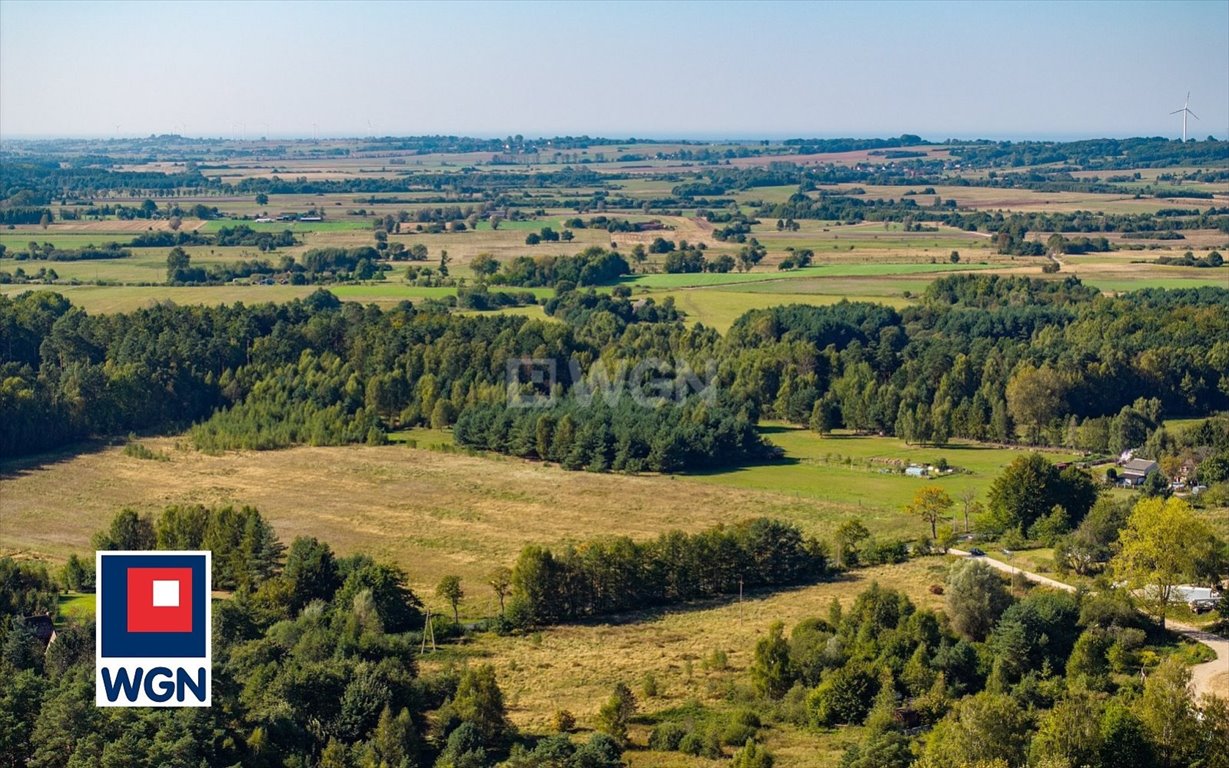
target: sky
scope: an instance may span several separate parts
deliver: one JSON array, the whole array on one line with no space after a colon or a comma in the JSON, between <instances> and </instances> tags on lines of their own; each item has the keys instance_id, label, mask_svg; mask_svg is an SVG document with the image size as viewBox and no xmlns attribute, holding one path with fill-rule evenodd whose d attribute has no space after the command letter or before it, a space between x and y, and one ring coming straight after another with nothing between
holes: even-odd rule
<instances>
[{"instance_id":1,"label":"sky","mask_svg":"<svg viewBox=\"0 0 1229 768\"><path fill-rule=\"evenodd\" d=\"M141 136L166 132L193 136L560 135L673 138L758 138L921 135L927 138L1075 138L1182 135L1179 110L1190 90L1190 136L1229 135L1229 1L1103 2L393 2L35 2L0 0L0 139L33 136Z\"/></svg>"}]
</instances>

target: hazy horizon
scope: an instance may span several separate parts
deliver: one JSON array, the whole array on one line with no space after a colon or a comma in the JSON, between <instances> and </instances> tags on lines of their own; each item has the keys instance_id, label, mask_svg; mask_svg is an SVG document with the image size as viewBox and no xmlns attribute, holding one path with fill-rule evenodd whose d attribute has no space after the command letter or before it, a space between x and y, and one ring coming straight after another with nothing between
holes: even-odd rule
<instances>
[{"instance_id":1,"label":"hazy horizon","mask_svg":"<svg viewBox=\"0 0 1229 768\"><path fill-rule=\"evenodd\" d=\"M1119 3L581 3L38 3L4 0L0 4L0 139L138 137L165 134L212 138L272 139L428 135L545 137L559 135L705 140L917 136L933 141L984 139L1035 140L1181 136L1181 118L1171 114L1191 91L1190 138L1229 136L1229 2Z\"/></svg>"},{"instance_id":2,"label":"hazy horizon","mask_svg":"<svg viewBox=\"0 0 1229 768\"><path fill-rule=\"evenodd\" d=\"M3 134L0 141L132 141L164 136L177 136L191 140L255 142L266 141L340 141L396 139L429 136L452 136L477 139L497 139L509 136L507 132L450 132L374 134L345 133L310 135L299 133L272 133L264 135L196 134L159 133L155 134ZM666 143L680 142L739 143L762 141L781 142L794 139L815 140L848 139L895 139L902 134L848 133L752 135L730 134L653 135L646 132L638 132L611 134L555 132L540 134L521 134L526 140L537 140L557 137L586 135L594 139ZM1090 140L1121 140L1143 138L1178 140L1180 136L1132 134L1018 134L934 137L904 130L903 134L918 135L927 144L968 143L979 141L1012 142L1068 142ZM1208 135L1191 135L1188 128L1188 141L1206 141ZM1212 135L1218 141L1225 141L1225 137Z\"/></svg>"}]
</instances>

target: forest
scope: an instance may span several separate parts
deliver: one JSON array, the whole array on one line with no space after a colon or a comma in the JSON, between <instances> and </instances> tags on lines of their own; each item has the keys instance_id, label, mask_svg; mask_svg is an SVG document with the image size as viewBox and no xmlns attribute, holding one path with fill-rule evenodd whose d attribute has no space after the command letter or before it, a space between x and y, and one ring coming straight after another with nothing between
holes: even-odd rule
<instances>
[{"instance_id":1,"label":"forest","mask_svg":"<svg viewBox=\"0 0 1229 768\"><path fill-rule=\"evenodd\" d=\"M1157 628L1118 595L1074 595L1044 590L1012 591L981 562L954 562L944 585L944 611L923 610L897 590L872 584L847 609L835 603L827 614L798 622L787 635L779 622L757 644L739 704L760 713L756 725L787 723L821 729L841 725L864 725L861 737L846 750L839 764L845 768L957 768L974 765L1055 765L1097 768L1175 768L1229 765L1223 745L1229 741L1229 706L1213 695L1195 701L1187 689L1190 674ZM659 725L652 738L662 747L709 756L716 736L699 717L689 721L671 720ZM1138 673L1144 658L1154 660L1144 680Z\"/></svg>"},{"instance_id":2,"label":"forest","mask_svg":"<svg viewBox=\"0 0 1229 768\"><path fill-rule=\"evenodd\" d=\"M508 408L503 403L474 406L463 411L455 422L454 437L459 445L532 459L555 461L566 469L600 471L633 472L643 471L666 472L760 462L776 458L780 452L761 438L748 414L726 398L711 403L697 396L649 405L626 393L612 403L597 397L588 403L569 396L545 408Z\"/></svg>"},{"instance_id":3,"label":"forest","mask_svg":"<svg viewBox=\"0 0 1229 768\"><path fill-rule=\"evenodd\" d=\"M415 425L454 426L461 444L561 461L570 468L640 470L648 467L682 469L764 459L750 432L759 417L779 418L824 432L837 428L895 434L911 442L941 445L954 438L1065 445L1103 454L1141 446L1163 418L1204 416L1229 407L1229 289L1140 290L1117 297L1101 297L1074 278L1050 280L966 274L934 280L918 304L900 311L870 303L778 307L745 313L724 337L702 326L685 326L669 304L632 306L626 296L563 291L546 309L569 320L568 325L516 317L467 317L405 303L387 310L341 302L325 291L282 305L199 307L157 306L125 314L89 315L51 291L0 298L0 455L28 455L87 438L193 426L192 441L205 450L382 441L391 429ZM608 403L608 410L575 410L566 396L599 362L607 371L657 360L683 361L696 372L713 366L718 402L692 413L693 424L665 429L670 419L655 410ZM559 376L539 394L563 397L553 412L506 412L508 360L552 359ZM557 434L538 452L538 416L573 422L576 446L567 447ZM667 446L685 460L660 464L650 457ZM303 259L325 270L325 254Z\"/></svg>"},{"instance_id":4,"label":"forest","mask_svg":"<svg viewBox=\"0 0 1229 768\"><path fill-rule=\"evenodd\" d=\"M229 593L215 602L213 617L213 707L197 709L109 709L94 706L94 624L69 620L46 650L21 616L55 606L58 592L72 580L76 588L92 589L92 556L87 569L76 556L55 576L39 564L0 559L0 765L57 768L64 766L225 765L342 768L410 768L421 765L482 766L510 756L525 768L614 768L621 765L622 743L600 731L578 747L566 737L523 738L508 720L503 696L491 666L475 665L427 677L418 674L417 658L424 620L417 597L405 587L405 573L364 555L337 556L327 544L306 536L283 546L257 510L176 505L152 519L125 509L93 539L99 549L213 548L214 584Z\"/></svg>"}]
</instances>

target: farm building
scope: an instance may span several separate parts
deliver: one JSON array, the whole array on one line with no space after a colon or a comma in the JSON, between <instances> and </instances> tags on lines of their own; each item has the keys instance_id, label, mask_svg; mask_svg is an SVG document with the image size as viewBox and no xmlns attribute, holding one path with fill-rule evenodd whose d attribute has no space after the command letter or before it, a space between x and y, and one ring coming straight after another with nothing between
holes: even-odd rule
<instances>
[{"instance_id":1,"label":"farm building","mask_svg":"<svg viewBox=\"0 0 1229 768\"><path fill-rule=\"evenodd\" d=\"M1140 485L1152 474L1158 471L1158 464L1154 461L1143 459L1131 459L1123 465L1120 472L1120 476L1125 484L1136 486Z\"/></svg>"}]
</instances>

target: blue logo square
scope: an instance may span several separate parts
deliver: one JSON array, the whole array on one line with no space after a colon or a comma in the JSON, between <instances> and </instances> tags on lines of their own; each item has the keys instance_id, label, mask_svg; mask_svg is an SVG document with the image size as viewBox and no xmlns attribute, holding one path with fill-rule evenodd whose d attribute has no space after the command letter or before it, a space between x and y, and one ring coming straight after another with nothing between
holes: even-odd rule
<instances>
[{"instance_id":1,"label":"blue logo square","mask_svg":"<svg viewBox=\"0 0 1229 768\"><path fill-rule=\"evenodd\" d=\"M207 608L210 597L206 589L208 572L207 557L202 554L143 553L139 554L101 552L98 579L98 602L101 658L203 658L207 656ZM129 574L130 569L191 569L191 630L182 632L129 631L129 610L138 610L140 606L130 605Z\"/></svg>"}]
</instances>

